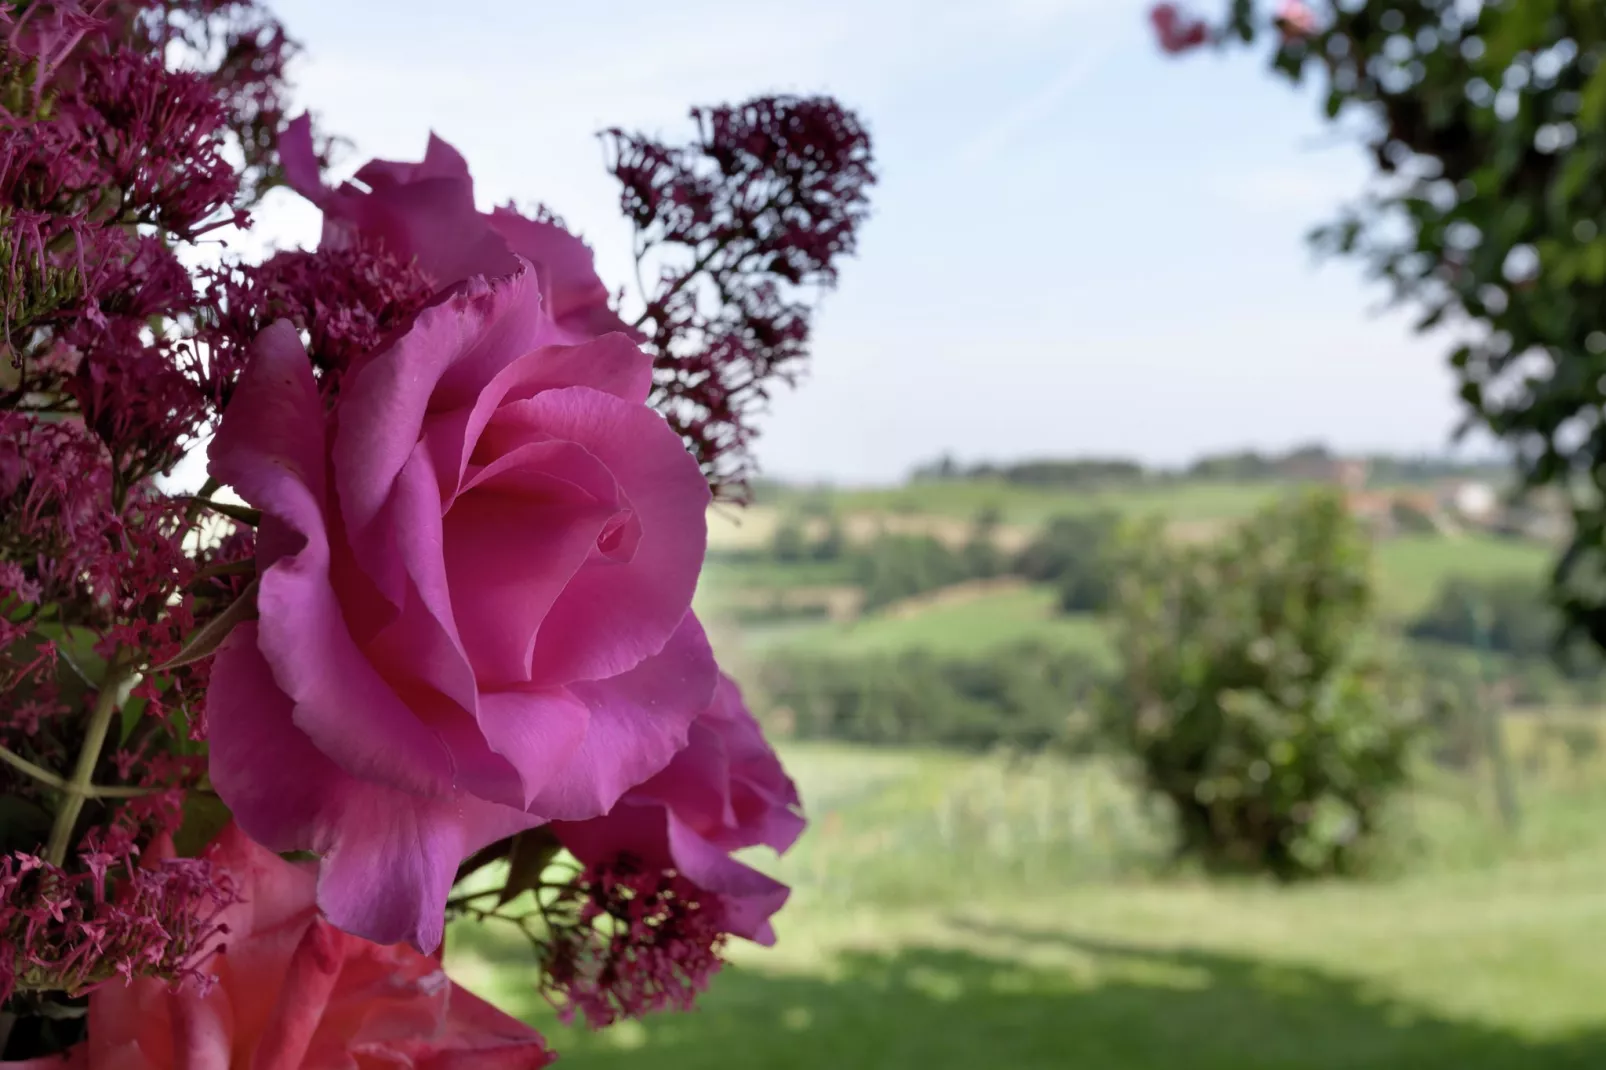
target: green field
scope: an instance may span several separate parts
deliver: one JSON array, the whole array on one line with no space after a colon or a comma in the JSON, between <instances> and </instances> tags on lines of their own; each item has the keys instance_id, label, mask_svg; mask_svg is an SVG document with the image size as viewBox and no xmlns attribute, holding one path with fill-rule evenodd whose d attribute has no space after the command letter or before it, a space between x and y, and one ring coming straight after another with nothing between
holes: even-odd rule
<instances>
[{"instance_id":1,"label":"green field","mask_svg":"<svg viewBox=\"0 0 1606 1070\"><path fill-rule=\"evenodd\" d=\"M544 1029L570 1068L931 1070L1090 1068L1113 1070L1594 1070L1606 1064L1606 957L1598 953L1606 917L1606 792L1598 785L1528 794L1524 830L1508 843L1455 791L1424 795L1399 810L1413 862L1410 877L1293 889L1148 876L1159 847L1154 826L1106 770L1048 764L1011 769L994 760L820 746L786 749L815 822L792 856L770 867L798 889L779 921L780 945L770 950L739 946L697 1011L618 1026L599 1035L558 1026L529 988L529 950L488 930L454 931L449 966L459 980Z\"/></svg>"},{"instance_id":2,"label":"green field","mask_svg":"<svg viewBox=\"0 0 1606 1070\"><path fill-rule=\"evenodd\" d=\"M1556 550L1542 544L1485 536L1440 537L1434 536L1405 536L1382 541L1375 552L1378 580L1377 593L1382 610L1394 616L1409 617L1419 613L1429 603L1445 579L1453 575L1491 578L1511 576L1530 577L1540 582L1555 559Z\"/></svg>"},{"instance_id":3,"label":"green field","mask_svg":"<svg viewBox=\"0 0 1606 1070\"><path fill-rule=\"evenodd\" d=\"M850 654L880 654L919 649L948 654L966 654L1029 641L1082 650L1101 656L1108 652L1101 622L1092 615L1064 616L1057 612L1055 592L1041 587L999 592L905 614L872 614L851 623L820 623L744 629L743 645L751 651L776 646L815 653Z\"/></svg>"},{"instance_id":4,"label":"green field","mask_svg":"<svg viewBox=\"0 0 1606 1070\"><path fill-rule=\"evenodd\" d=\"M757 589L768 590L799 587L826 586L853 582L852 563L844 561L816 561L784 562L762 559L722 559L715 556L705 567L704 586L719 590Z\"/></svg>"}]
</instances>

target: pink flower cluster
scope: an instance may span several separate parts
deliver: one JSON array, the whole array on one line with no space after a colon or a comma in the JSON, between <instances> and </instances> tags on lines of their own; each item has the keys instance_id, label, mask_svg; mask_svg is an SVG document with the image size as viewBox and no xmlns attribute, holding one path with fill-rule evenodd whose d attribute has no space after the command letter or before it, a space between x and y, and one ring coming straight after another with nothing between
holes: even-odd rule
<instances>
[{"instance_id":1,"label":"pink flower cluster","mask_svg":"<svg viewBox=\"0 0 1606 1070\"><path fill-rule=\"evenodd\" d=\"M235 890L227 880L217 881L211 863L200 859L155 858L137 862L140 852L127 822L87 836L81 852L84 872L70 873L26 852L0 858L0 937L9 954L0 956L0 1004L20 986L32 991L60 991L75 998L116 979L156 978L162 981L205 980L198 968L221 925L220 915L235 899Z\"/></svg>"},{"instance_id":2,"label":"pink flower cluster","mask_svg":"<svg viewBox=\"0 0 1606 1070\"><path fill-rule=\"evenodd\" d=\"M872 176L867 133L834 100L775 98L696 112L700 140L681 150L612 131L613 164L641 247L679 251L634 324L622 318L585 245L549 212L480 211L464 158L436 137L421 162L370 161L348 183L328 185L309 121L283 122L284 31L251 0L42 0L0 10L0 747L0 1058L25 1067L544 1066L552 1057L536 1034L449 984L438 961L452 887L532 834L574 856L577 874L543 901L538 988L594 1024L689 1002L708 982L731 935L768 943L788 889L732 857L759 844L784 852L804 828L797 793L692 614L712 492L739 484L752 405L803 358L811 310L791 288L834 283L836 258L852 251ZM246 226L253 197L282 179L323 210L320 247L192 272L180 254L225 222ZM208 486L192 499L156 484L212 425ZM7 1032L24 1010L67 1030Z\"/></svg>"},{"instance_id":3,"label":"pink flower cluster","mask_svg":"<svg viewBox=\"0 0 1606 1070\"><path fill-rule=\"evenodd\" d=\"M681 435L717 490L741 499L749 473L754 414L768 397L772 381L793 382L808 349L812 308L803 294L835 286L838 258L853 253L875 179L868 133L854 114L829 97L771 96L732 106L692 109L697 135L686 145L671 145L649 136L612 129L605 133L612 172L621 184L620 207L636 228L637 276L657 276L636 324L655 359L653 402Z\"/></svg>"}]
</instances>

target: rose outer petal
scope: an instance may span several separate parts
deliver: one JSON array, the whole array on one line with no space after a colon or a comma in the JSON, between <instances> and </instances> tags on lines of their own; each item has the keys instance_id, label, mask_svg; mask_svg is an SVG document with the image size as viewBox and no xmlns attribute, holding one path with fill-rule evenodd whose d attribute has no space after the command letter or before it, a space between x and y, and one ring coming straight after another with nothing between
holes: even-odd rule
<instances>
[{"instance_id":1,"label":"rose outer petal","mask_svg":"<svg viewBox=\"0 0 1606 1070\"><path fill-rule=\"evenodd\" d=\"M423 797L355 779L336 766L293 724L291 700L279 689L257 646L256 625L250 622L237 627L215 657L208 693L211 778L244 832L274 851L309 850L319 853L318 905L338 928L380 944L407 941L426 954L440 945L446 897L461 859L486 844L537 823L525 813L468 797L440 798ZM299 781L287 789L285 773L293 770Z\"/></svg>"},{"instance_id":2,"label":"rose outer petal","mask_svg":"<svg viewBox=\"0 0 1606 1070\"><path fill-rule=\"evenodd\" d=\"M571 685L569 691L591 712L584 742L563 769L530 802L530 811L554 820L581 821L609 812L625 792L662 770L685 745L691 724L708 703L719 673L703 629L690 612L662 651L630 671L613 678Z\"/></svg>"},{"instance_id":3,"label":"rose outer petal","mask_svg":"<svg viewBox=\"0 0 1606 1070\"><path fill-rule=\"evenodd\" d=\"M325 752L350 769L408 790L445 791L451 783L450 759L440 741L405 708L357 650L329 576L329 547L323 517L327 506L323 459L323 413L309 359L292 326L282 320L264 331L253 345L251 358L208 453L214 475L273 517L283 555L265 566L257 595L264 653L280 672L279 684L297 703L296 717Z\"/></svg>"}]
</instances>

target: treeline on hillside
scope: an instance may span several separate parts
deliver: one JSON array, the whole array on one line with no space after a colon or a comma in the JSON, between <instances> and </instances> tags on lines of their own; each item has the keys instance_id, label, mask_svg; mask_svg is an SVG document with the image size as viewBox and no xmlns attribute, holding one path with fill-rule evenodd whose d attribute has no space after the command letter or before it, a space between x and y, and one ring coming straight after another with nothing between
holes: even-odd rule
<instances>
[{"instance_id":1,"label":"treeline on hillside","mask_svg":"<svg viewBox=\"0 0 1606 1070\"><path fill-rule=\"evenodd\" d=\"M1161 474L1132 459L1087 457L1034 459L1002 464L983 462L967 466L946 455L928 464L917 466L911 473L911 482L982 480L1037 487L1092 488L1108 485L1130 484L1152 478L1160 478Z\"/></svg>"},{"instance_id":2,"label":"treeline on hillside","mask_svg":"<svg viewBox=\"0 0 1606 1070\"><path fill-rule=\"evenodd\" d=\"M947 455L916 467L909 476L913 482L950 481L990 481L1024 486L1093 489L1108 486L1193 480L1235 482L1326 480L1333 477L1333 467L1344 458L1323 444L1308 444L1282 452L1243 450L1203 455L1180 470L1146 466L1136 459L1097 457L1038 458L1008 463L983 462L966 465ZM1371 482L1392 484L1429 482L1446 478L1499 477L1505 472L1505 462L1495 460L1469 461L1440 457L1375 454L1353 457L1366 465Z\"/></svg>"},{"instance_id":3,"label":"treeline on hillside","mask_svg":"<svg viewBox=\"0 0 1606 1070\"><path fill-rule=\"evenodd\" d=\"M1084 653L1025 643L974 657L937 656L924 651L857 657L800 654L771 656L762 663L756 678L773 726L799 739L828 739L880 745L940 746L977 751L1005 748L1033 752L1073 744L1076 714L1105 680L1098 662Z\"/></svg>"},{"instance_id":4,"label":"treeline on hillside","mask_svg":"<svg viewBox=\"0 0 1606 1070\"><path fill-rule=\"evenodd\" d=\"M984 509L973 518L967 538L957 547L933 536L884 532L859 544L848 540L839 521L833 517L812 537L798 517L781 522L773 535L765 556L780 564L833 563L840 565L845 577L863 592L862 610L871 611L904 599L970 581L1012 576L1056 588L1062 609L1067 612L1095 611L1103 606L1109 586L1103 552L1120 519L1113 512L1060 517L1049 521L1031 542L1012 555L1000 549L996 535L999 513Z\"/></svg>"}]
</instances>

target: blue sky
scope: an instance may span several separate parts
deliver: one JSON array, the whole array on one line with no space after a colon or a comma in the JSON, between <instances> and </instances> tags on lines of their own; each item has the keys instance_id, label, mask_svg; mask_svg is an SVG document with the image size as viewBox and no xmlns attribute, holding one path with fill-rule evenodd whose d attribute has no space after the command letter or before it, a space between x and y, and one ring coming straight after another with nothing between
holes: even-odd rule
<instances>
[{"instance_id":1,"label":"blue sky","mask_svg":"<svg viewBox=\"0 0 1606 1070\"><path fill-rule=\"evenodd\" d=\"M606 124L681 134L687 107L774 91L831 92L861 112L873 131L881 177L859 251L818 317L813 368L801 387L774 400L757 451L769 474L864 481L891 479L946 449L965 459L1104 452L1172 463L1214 448L1279 447L1320 438L1346 449L1440 450L1459 415L1440 344L1411 337L1404 317L1373 315L1380 298L1351 264L1316 265L1301 239L1366 178L1360 152L1325 129L1310 95L1294 93L1245 53L1165 58L1153 46L1142 3L1122 0L686 0L673 4L612 0L560 5L541 0L282 1L273 5L307 50L297 72L299 101L357 144L347 172L367 157L418 158L431 129L464 151L483 203L547 201L594 245L602 277L615 287L630 277L629 238L592 132ZM317 214L284 193L263 206L258 233L280 244L315 241Z\"/></svg>"}]
</instances>

